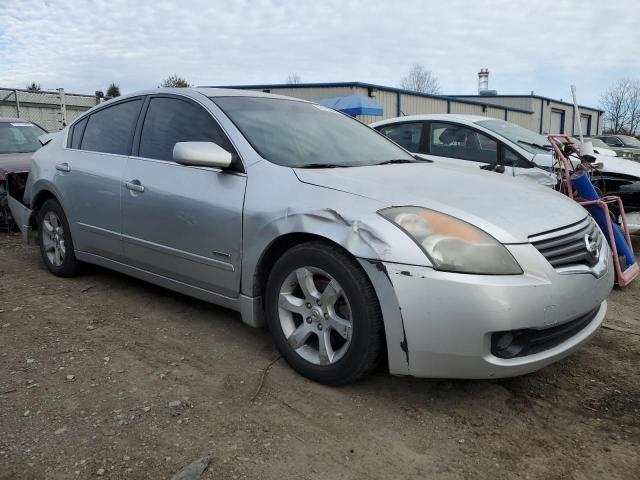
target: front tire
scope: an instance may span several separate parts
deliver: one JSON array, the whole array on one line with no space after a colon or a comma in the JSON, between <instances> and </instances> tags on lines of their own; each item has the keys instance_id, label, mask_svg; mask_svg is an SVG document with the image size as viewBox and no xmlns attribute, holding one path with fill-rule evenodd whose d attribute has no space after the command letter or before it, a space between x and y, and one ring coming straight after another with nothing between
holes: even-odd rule
<instances>
[{"instance_id":1,"label":"front tire","mask_svg":"<svg viewBox=\"0 0 640 480\"><path fill-rule=\"evenodd\" d=\"M373 370L379 362L384 341L382 316L376 294L367 276L355 259L339 248L323 242L315 241L299 245L286 252L275 264L268 279L265 296L267 322L277 347L281 354L293 368L304 376L320 383L335 385L352 383Z\"/></svg>"},{"instance_id":2,"label":"front tire","mask_svg":"<svg viewBox=\"0 0 640 480\"><path fill-rule=\"evenodd\" d=\"M68 223L63 210L57 200L53 199L49 199L43 204L38 213L37 219L38 231L38 242L40 247L41 255L45 265L50 272L57 276L64 277L71 277L77 274L79 269L79 263L75 256L73 243Z\"/></svg>"}]
</instances>

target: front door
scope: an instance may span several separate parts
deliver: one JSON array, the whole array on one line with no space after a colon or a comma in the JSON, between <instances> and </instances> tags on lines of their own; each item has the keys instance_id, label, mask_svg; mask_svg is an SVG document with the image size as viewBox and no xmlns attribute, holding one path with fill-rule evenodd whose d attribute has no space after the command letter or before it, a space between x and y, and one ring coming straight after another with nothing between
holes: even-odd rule
<instances>
[{"instance_id":1,"label":"front door","mask_svg":"<svg viewBox=\"0 0 640 480\"><path fill-rule=\"evenodd\" d=\"M200 105L188 99L175 96L153 96L149 101L140 130L138 154L128 159L122 198L124 251L128 263L135 267L200 288L228 296L237 296L239 291L242 247L242 210L247 177L240 170L239 161L228 139L211 114ZM234 164L227 170L179 165L173 161L172 154L175 143L186 141L212 141L234 154Z\"/></svg>"}]
</instances>

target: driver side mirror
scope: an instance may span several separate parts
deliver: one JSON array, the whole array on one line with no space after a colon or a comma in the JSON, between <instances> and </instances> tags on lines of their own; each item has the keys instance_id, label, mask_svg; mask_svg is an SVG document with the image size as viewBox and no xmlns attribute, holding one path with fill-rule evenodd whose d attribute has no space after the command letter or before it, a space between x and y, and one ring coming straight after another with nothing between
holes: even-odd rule
<instances>
[{"instance_id":1,"label":"driver side mirror","mask_svg":"<svg viewBox=\"0 0 640 480\"><path fill-rule=\"evenodd\" d=\"M179 164L191 166L199 166L219 168L226 168L230 166L232 161L232 154L213 142L179 142L175 144L173 151L173 160Z\"/></svg>"}]
</instances>

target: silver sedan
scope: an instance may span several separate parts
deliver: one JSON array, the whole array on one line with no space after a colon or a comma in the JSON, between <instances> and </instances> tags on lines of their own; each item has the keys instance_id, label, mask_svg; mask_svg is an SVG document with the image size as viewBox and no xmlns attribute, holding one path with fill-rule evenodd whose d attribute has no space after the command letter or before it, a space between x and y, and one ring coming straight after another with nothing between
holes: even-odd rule
<instances>
[{"instance_id":1,"label":"silver sedan","mask_svg":"<svg viewBox=\"0 0 640 480\"><path fill-rule=\"evenodd\" d=\"M101 265L240 312L244 322L255 327L266 323L282 356L300 373L321 383L342 384L357 380L386 360L391 374L430 377L484 378L517 375L536 370L576 350L596 332L604 317L613 279L609 250L598 228L581 206L547 188L481 171L470 171L420 160L360 122L310 102L260 93L213 89L156 89L110 100L85 113L35 154L22 203L11 202L26 236L36 229L44 263L53 274L63 277L77 274L82 262Z\"/></svg>"}]
</instances>

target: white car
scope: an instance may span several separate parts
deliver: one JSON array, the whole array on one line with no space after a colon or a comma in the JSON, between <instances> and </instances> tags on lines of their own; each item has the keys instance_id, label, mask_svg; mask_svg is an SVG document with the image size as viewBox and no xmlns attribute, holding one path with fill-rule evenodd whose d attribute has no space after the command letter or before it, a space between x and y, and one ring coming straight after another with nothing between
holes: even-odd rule
<instances>
[{"instance_id":1,"label":"white car","mask_svg":"<svg viewBox=\"0 0 640 480\"><path fill-rule=\"evenodd\" d=\"M373 123L369 125L419 157L439 163L454 164L469 168L490 168L494 165L503 165L505 175L519 176L550 186L556 186L556 177L552 150L546 137L510 122L485 116L450 114L428 114L393 118ZM631 233L640 233L640 163L615 156L596 154L597 162L604 166L591 178L604 195L619 195L624 203Z\"/></svg>"}]
</instances>

